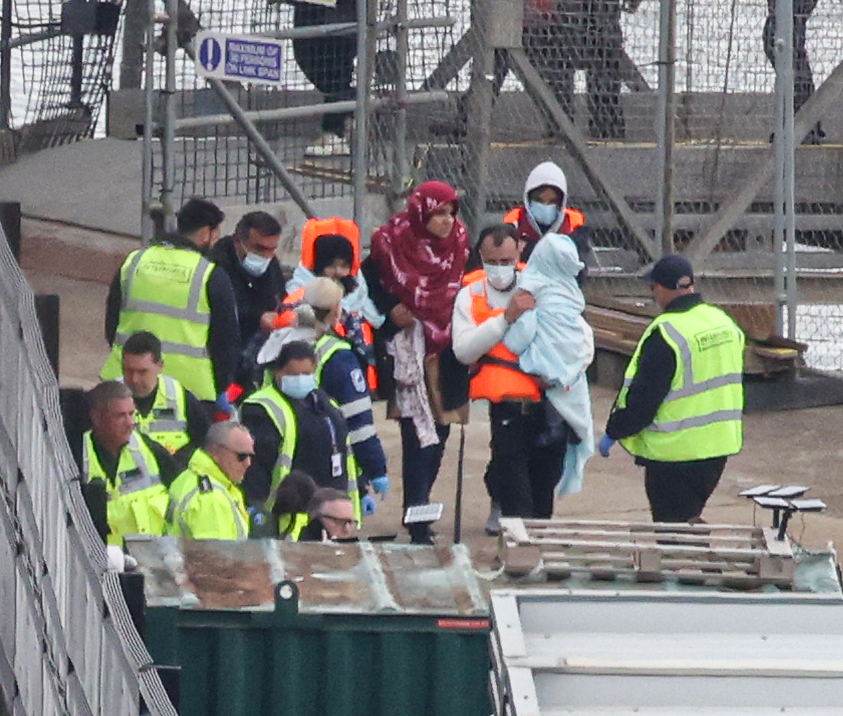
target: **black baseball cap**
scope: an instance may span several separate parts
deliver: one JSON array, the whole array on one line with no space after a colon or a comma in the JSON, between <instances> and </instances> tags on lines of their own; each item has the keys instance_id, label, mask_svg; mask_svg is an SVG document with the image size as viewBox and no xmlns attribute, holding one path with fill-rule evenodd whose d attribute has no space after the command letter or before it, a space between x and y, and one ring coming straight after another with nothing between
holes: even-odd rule
<instances>
[{"instance_id":1,"label":"black baseball cap","mask_svg":"<svg viewBox=\"0 0 843 716\"><path fill-rule=\"evenodd\" d=\"M693 267L687 259L677 253L660 258L641 278L669 289L678 289L678 282L684 277L689 277L690 281L681 287L686 288L694 283Z\"/></svg>"}]
</instances>

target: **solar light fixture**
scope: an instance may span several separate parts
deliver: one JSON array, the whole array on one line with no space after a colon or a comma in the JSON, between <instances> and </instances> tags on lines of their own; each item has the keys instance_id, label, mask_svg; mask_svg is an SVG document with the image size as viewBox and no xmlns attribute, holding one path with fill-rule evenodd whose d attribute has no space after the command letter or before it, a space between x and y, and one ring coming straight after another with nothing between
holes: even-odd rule
<instances>
[{"instance_id":1,"label":"solar light fixture","mask_svg":"<svg viewBox=\"0 0 843 716\"><path fill-rule=\"evenodd\" d=\"M769 485L761 485L741 491L738 495L750 498L760 507L773 510L773 518L772 527L778 529L776 540L780 541L784 539L790 517L797 512L821 512L827 507L823 500L816 498L799 499L811 488L806 486L794 485L787 486Z\"/></svg>"}]
</instances>

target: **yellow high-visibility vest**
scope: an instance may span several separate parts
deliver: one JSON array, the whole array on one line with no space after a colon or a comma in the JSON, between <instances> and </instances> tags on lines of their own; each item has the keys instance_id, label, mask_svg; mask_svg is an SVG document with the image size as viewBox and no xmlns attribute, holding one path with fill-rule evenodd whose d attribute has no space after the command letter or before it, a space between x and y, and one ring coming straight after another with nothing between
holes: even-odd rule
<instances>
[{"instance_id":1,"label":"yellow high-visibility vest","mask_svg":"<svg viewBox=\"0 0 843 716\"><path fill-rule=\"evenodd\" d=\"M242 491L224 472L205 450L197 449L192 456L188 466L174 481L170 488L171 506L168 516L168 534L196 539L213 539L228 540L247 539L249 531L249 518Z\"/></svg>"},{"instance_id":2,"label":"yellow high-visibility vest","mask_svg":"<svg viewBox=\"0 0 843 716\"><path fill-rule=\"evenodd\" d=\"M99 478L104 481L108 498L107 507L107 517L110 533L107 540L109 544L122 545L124 537L129 534L163 535L165 530L165 520L168 509L169 495L160 478L160 469L154 454L137 431L133 431L129 441L120 451L115 479L109 479L96 454L91 431L86 431L83 440L83 475L87 483Z\"/></svg>"},{"instance_id":3,"label":"yellow high-visibility vest","mask_svg":"<svg viewBox=\"0 0 843 716\"><path fill-rule=\"evenodd\" d=\"M121 375L122 345L132 333L142 330L150 331L160 339L168 374L177 379L201 400L212 401L216 399L216 388L208 347L210 309L206 285L215 266L196 251L164 244L152 246L130 253L121 267L121 286L122 304L114 344L101 373L103 380L115 379Z\"/></svg>"},{"instance_id":4,"label":"yellow high-visibility vest","mask_svg":"<svg viewBox=\"0 0 843 716\"><path fill-rule=\"evenodd\" d=\"M323 334L317 341L314 348L317 364L314 376L317 386L321 386L321 377L325 366L335 353L342 350L351 350L351 345L346 341L329 334Z\"/></svg>"},{"instance_id":5,"label":"yellow high-visibility vest","mask_svg":"<svg viewBox=\"0 0 843 716\"><path fill-rule=\"evenodd\" d=\"M625 407L629 386L637 372L642 346L653 331L658 331L675 353L676 365L669 392L660 406L652 423L640 432L619 441L631 454L646 459L667 462L689 461L736 454L743 445L742 417L744 398L742 379L745 339L743 332L724 311L708 304L700 303L687 311L664 313L653 320L641 338L629 363L616 404L619 409Z\"/></svg>"},{"instance_id":6,"label":"yellow high-visibility vest","mask_svg":"<svg viewBox=\"0 0 843 716\"><path fill-rule=\"evenodd\" d=\"M291 471L297 443L297 421L292 407L274 385L269 385L260 389L247 399L243 404L253 404L261 406L270 418L281 437L279 452L273 470L269 495L262 508L268 513L271 513L275 503L276 492L281 483ZM362 524L362 512L357 483L359 471L350 443L346 439L347 492L354 505L354 513L359 525Z\"/></svg>"},{"instance_id":7,"label":"yellow high-visibility vest","mask_svg":"<svg viewBox=\"0 0 843 716\"><path fill-rule=\"evenodd\" d=\"M166 375L159 375L156 395L149 413L144 417L136 410L134 415L136 424L138 430L163 446L172 454L189 443L190 438L187 432L187 413L185 392L183 386L175 379Z\"/></svg>"},{"instance_id":8,"label":"yellow high-visibility vest","mask_svg":"<svg viewBox=\"0 0 843 716\"><path fill-rule=\"evenodd\" d=\"M304 512L282 515L279 520L279 535L285 537L289 540L295 542L299 541L304 528L310 523L310 517L308 513Z\"/></svg>"}]
</instances>

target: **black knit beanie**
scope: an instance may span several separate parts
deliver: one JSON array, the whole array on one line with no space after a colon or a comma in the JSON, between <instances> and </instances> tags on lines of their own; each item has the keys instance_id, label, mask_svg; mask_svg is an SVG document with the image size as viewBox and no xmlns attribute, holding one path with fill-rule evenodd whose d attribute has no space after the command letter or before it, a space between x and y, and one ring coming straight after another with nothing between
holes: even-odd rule
<instances>
[{"instance_id":1,"label":"black knit beanie","mask_svg":"<svg viewBox=\"0 0 843 716\"><path fill-rule=\"evenodd\" d=\"M327 267L330 266L335 259L341 259L347 262L349 266L353 265L354 251L351 243L345 236L330 234L325 234L317 238L314 244L314 274L319 277Z\"/></svg>"}]
</instances>

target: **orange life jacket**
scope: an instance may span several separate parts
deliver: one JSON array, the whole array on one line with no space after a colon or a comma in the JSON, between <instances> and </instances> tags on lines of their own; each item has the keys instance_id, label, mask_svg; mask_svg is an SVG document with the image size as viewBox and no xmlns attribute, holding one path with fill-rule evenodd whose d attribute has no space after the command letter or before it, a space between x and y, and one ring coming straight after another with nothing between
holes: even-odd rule
<instances>
[{"instance_id":1,"label":"orange life jacket","mask_svg":"<svg viewBox=\"0 0 843 716\"><path fill-rule=\"evenodd\" d=\"M354 221L337 217L332 217L324 219L309 219L304 225L302 231L301 264L309 270L314 272L315 260L315 244L317 239L324 235L339 235L348 239L352 246L353 252L353 260L350 274L357 275L361 262L360 239L360 229Z\"/></svg>"},{"instance_id":2,"label":"orange life jacket","mask_svg":"<svg viewBox=\"0 0 843 716\"><path fill-rule=\"evenodd\" d=\"M518 356L507 348L501 341L472 366L469 390L470 400L487 399L493 402L500 402L504 400L524 400L538 402L542 396L537 380L522 371L518 363ZM473 277L471 281L466 281L470 286L472 319L478 325L505 312L505 308L491 308L488 303L485 288L485 274L481 269L467 274L466 279Z\"/></svg>"},{"instance_id":3,"label":"orange life jacket","mask_svg":"<svg viewBox=\"0 0 843 716\"><path fill-rule=\"evenodd\" d=\"M293 315L292 309L279 312L273 323L275 329L286 327L292 325ZM366 346L374 346L374 328L366 321L361 318L361 328L364 342ZM305 287L300 287L286 296L283 303L291 306L300 303L304 300ZM370 391L376 391L378 387L378 376L374 365L367 365L367 382ZM340 337L345 337L346 329L340 322L334 325L334 332Z\"/></svg>"},{"instance_id":4,"label":"orange life jacket","mask_svg":"<svg viewBox=\"0 0 843 716\"><path fill-rule=\"evenodd\" d=\"M570 234L585 223L585 215L578 210L570 208L564 209L565 217L558 231L563 234ZM522 205L509 211L503 218L503 223L513 224L517 227L520 223L526 210ZM538 240L538 236L533 240Z\"/></svg>"}]
</instances>

